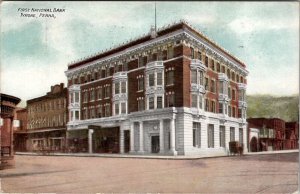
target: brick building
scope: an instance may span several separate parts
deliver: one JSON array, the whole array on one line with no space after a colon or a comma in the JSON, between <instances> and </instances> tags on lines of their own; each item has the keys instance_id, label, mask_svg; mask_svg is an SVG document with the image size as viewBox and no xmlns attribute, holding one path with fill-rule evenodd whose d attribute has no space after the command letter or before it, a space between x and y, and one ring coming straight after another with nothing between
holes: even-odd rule
<instances>
[{"instance_id":1,"label":"brick building","mask_svg":"<svg viewBox=\"0 0 300 194\"><path fill-rule=\"evenodd\" d=\"M17 151L26 151L26 141L28 138L28 136L26 132L27 128L27 122L28 120L27 115L28 117L27 109L25 108L20 109L16 110L15 114L15 118L18 122L19 123L17 127L15 127L14 136L14 150Z\"/></svg>"},{"instance_id":2,"label":"brick building","mask_svg":"<svg viewBox=\"0 0 300 194\"><path fill-rule=\"evenodd\" d=\"M37 98L31 99L27 101L27 109L17 111L17 117L20 121L20 126L15 133L15 145L18 151L34 151L42 149L48 149L54 151L61 151L65 148L66 144L66 134L67 112L67 88L65 88L63 83L57 85L51 86L51 91L45 95Z\"/></svg>"},{"instance_id":3,"label":"brick building","mask_svg":"<svg viewBox=\"0 0 300 194\"><path fill-rule=\"evenodd\" d=\"M258 150L259 151L284 150L289 149L294 149L298 148L298 123L296 122L285 122L284 120L277 118L249 118L247 119L248 125L248 133L250 128L255 128L259 130L259 135L258 140L253 139L249 139L250 145L254 143L252 142L257 142Z\"/></svg>"},{"instance_id":4,"label":"brick building","mask_svg":"<svg viewBox=\"0 0 300 194\"><path fill-rule=\"evenodd\" d=\"M0 169L1 169L12 166L13 164L14 151L13 148L13 131L14 113L16 106L20 101L20 99L16 97L5 94L0 94L1 106L0 117L1 115L0 126L0 154L1 152L0 161Z\"/></svg>"},{"instance_id":5,"label":"brick building","mask_svg":"<svg viewBox=\"0 0 300 194\"><path fill-rule=\"evenodd\" d=\"M152 28L149 34L99 54L68 65L68 69L65 73L68 79L69 105L68 137L71 148L79 152L99 152L143 154L182 155L223 155L228 153L229 141L239 141L246 144L246 101L245 97L248 72L244 63L229 53L186 22L182 21L156 31Z\"/></svg>"}]
</instances>

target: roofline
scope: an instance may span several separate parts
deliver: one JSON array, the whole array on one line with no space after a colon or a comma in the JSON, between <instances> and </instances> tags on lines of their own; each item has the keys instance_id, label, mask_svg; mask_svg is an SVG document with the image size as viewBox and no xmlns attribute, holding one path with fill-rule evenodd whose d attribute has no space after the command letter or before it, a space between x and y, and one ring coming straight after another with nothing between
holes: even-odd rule
<instances>
[{"instance_id":1,"label":"roofline","mask_svg":"<svg viewBox=\"0 0 300 194\"><path fill-rule=\"evenodd\" d=\"M17 104L21 101L21 99L17 97L10 95L2 93L0 93L0 98L2 102L2 98L6 98L10 100L11 101L12 101Z\"/></svg>"},{"instance_id":2,"label":"roofline","mask_svg":"<svg viewBox=\"0 0 300 194\"><path fill-rule=\"evenodd\" d=\"M68 70L70 70L80 66L86 63L89 63L121 51L126 49L126 48L134 46L148 41L152 39L149 33L146 36L145 34L142 36L137 38L118 45L110 49L106 49L106 50L82 59L76 62L68 64ZM228 57L232 59L240 65L245 68L246 68L246 64L241 61L241 60L234 56L227 50L222 47L212 40L203 34L203 33L196 29L187 22L184 20L180 20L180 21L171 25L165 26L161 28L159 28L157 32L158 36L158 37L164 35L165 32L169 30L175 31L176 29L181 28L187 27L189 29L194 33L195 33L213 46L220 50L221 51Z\"/></svg>"}]
</instances>

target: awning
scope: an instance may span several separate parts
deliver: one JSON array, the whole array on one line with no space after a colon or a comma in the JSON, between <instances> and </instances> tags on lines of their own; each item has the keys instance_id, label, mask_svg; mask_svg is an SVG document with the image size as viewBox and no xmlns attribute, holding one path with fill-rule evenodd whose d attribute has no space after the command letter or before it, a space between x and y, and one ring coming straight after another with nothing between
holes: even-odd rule
<instances>
[{"instance_id":1,"label":"awning","mask_svg":"<svg viewBox=\"0 0 300 194\"><path fill-rule=\"evenodd\" d=\"M49 132L56 131L60 131L65 130L66 132L66 128L62 128L58 129L41 129L37 130L23 131L14 131L14 134L23 134L34 133Z\"/></svg>"}]
</instances>

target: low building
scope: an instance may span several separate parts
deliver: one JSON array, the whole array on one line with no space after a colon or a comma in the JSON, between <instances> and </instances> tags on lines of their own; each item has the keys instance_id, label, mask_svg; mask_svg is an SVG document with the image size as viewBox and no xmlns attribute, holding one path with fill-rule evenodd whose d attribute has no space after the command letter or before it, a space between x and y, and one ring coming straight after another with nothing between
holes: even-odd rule
<instances>
[{"instance_id":1,"label":"low building","mask_svg":"<svg viewBox=\"0 0 300 194\"><path fill-rule=\"evenodd\" d=\"M257 149L259 151L266 151L279 150L294 149L298 148L298 126L297 122L287 122L287 124L284 120L277 118L247 118L248 126L248 131L250 146L249 148L255 150L254 145L256 140L255 137L250 137L250 130L254 128L259 130Z\"/></svg>"},{"instance_id":2,"label":"low building","mask_svg":"<svg viewBox=\"0 0 300 194\"><path fill-rule=\"evenodd\" d=\"M20 99L16 97L5 94L0 94L1 104L1 109L0 114L1 118L0 123L0 128L1 132L0 135L0 167L1 169L12 166L14 162L13 160L14 156L13 143L13 131L14 117L14 113L16 106L20 101Z\"/></svg>"},{"instance_id":3,"label":"low building","mask_svg":"<svg viewBox=\"0 0 300 194\"><path fill-rule=\"evenodd\" d=\"M65 150L66 146L66 134L67 112L67 89L65 88L63 83L57 85L51 86L51 91L45 95L37 98L31 99L27 101L27 123L26 129L24 124L26 121L21 121L24 119L26 120L26 111L18 111L18 117L22 117L20 123L21 129L16 131L15 139L21 139L21 142L17 142L15 143L20 150L32 151L43 150L45 149L58 152Z\"/></svg>"},{"instance_id":4,"label":"low building","mask_svg":"<svg viewBox=\"0 0 300 194\"><path fill-rule=\"evenodd\" d=\"M23 109L16 110L15 119L17 120L18 124L18 125L14 130L14 150L17 151L26 151L26 141L28 140L28 136L26 132L27 130L27 125L28 117L27 109L25 108L21 108Z\"/></svg>"}]
</instances>

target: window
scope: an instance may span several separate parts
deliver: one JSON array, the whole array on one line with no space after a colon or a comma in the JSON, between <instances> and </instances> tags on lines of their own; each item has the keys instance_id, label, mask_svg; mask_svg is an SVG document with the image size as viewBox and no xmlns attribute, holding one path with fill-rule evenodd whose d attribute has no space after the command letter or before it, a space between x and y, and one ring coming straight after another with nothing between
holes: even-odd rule
<instances>
[{"instance_id":1,"label":"window","mask_svg":"<svg viewBox=\"0 0 300 194\"><path fill-rule=\"evenodd\" d=\"M208 58L209 57L205 56L205 66L208 67Z\"/></svg>"},{"instance_id":2,"label":"window","mask_svg":"<svg viewBox=\"0 0 300 194\"><path fill-rule=\"evenodd\" d=\"M215 62L212 58L211 63L211 68L214 72L215 70Z\"/></svg>"},{"instance_id":3,"label":"window","mask_svg":"<svg viewBox=\"0 0 300 194\"><path fill-rule=\"evenodd\" d=\"M233 72L232 71L231 76L232 81L235 81L235 73Z\"/></svg>"},{"instance_id":4,"label":"window","mask_svg":"<svg viewBox=\"0 0 300 194\"><path fill-rule=\"evenodd\" d=\"M90 92L90 101L94 101L95 99L95 91L92 89Z\"/></svg>"},{"instance_id":5,"label":"window","mask_svg":"<svg viewBox=\"0 0 300 194\"><path fill-rule=\"evenodd\" d=\"M207 99L205 99L205 111L209 111L209 100Z\"/></svg>"},{"instance_id":6,"label":"window","mask_svg":"<svg viewBox=\"0 0 300 194\"><path fill-rule=\"evenodd\" d=\"M145 77L141 76L139 77L138 78L138 91L140 91L144 90L144 78Z\"/></svg>"},{"instance_id":7,"label":"window","mask_svg":"<svg viewBox=\"0 0 300 194\"><path fill-rule=\"evenodd\" d=\"M124 81L122 82L121 83L121 93L126 93L126 82Z\"/></svg>"},{"instance_id":8,"label":"window","mask_svg":"<svg viewBox=\"0 0 300 194\"><path fill-rule=\"evenodd\" d=\"M236 117L236 108L234 107L232 107L232 117Z\"/></svg>"},{"instance_id":9,"label":"window","mask_svg":"<svg viewBox=\"0 0 300 194\"><path fill-rule=\"evenodd\" d=\"M225 147L225 126L220 126L219 139L220 137L220 147L226 148Z\"/></svg>"},{"instance_id":10,"label":"window","mask_svg":"<svg viewBox=\"0 0 300 194\"><path fill-rule=\"evenodd\" d=\"M162 72L157 72L157 85L162 85L163 80L162 79Z\"/></svg>"},{"instance_id":11,"label":"window","mask_svg":"<svg viewBox=\"0 0 300 194\"><path fill-rule=\"evenodd\" d=\"M102 87L101 87L99 88L98 89L98 99L102 99Z\"/></svg>"},{"instance_id":12,"label":"window","mask_svg":"<svg viewBox=\"0 0 300 194\"><path fill-rule=\"evenodd\" d=\"M227 69L227 75L228 79L232 79L230 77L230 71L231 70Z\"/></svg>"},{"instance_id":13,"label":"window","mask_svg":"<svg viewBox=\"0 0 300 194\"><path fill-rule=\"evenodd\" d=\"M213 148L214 146L214 125L210 124L208 126L208 148Z\"/></svg>"},{"instance_id":14,"label":"window","mask_svg":"<svg viewBox=\"0 0 300 194\"><path fill-rule=\"evenodd\" d=\"M230 127L230 141L235 141L235 128L234 127Z\"/></svg>"},{"instance_id":15,"label":"window","mask_svg":"<svg viewBox=\"0 0 300 194\"><path fill-rule=\"evenodd\" d=\"M88 119L87 110L88 109L84 109L83 111L83 115L84 119Z\"/></svg>"},{"instance_id":16,"label":"window","mask_svg":"<svg viewBox=\"0 0 300 194\"><path fill-rule=\"evenodd\" d=\"M121 104L121 114L126 114L126 103L124 102L122 103Z\"/></svg>"},{"instance_id":17,"label":"window","mask_svg":"<svg viewBox=\"0 0 300 194\"><path fill-rule=\"evenodd\" d=\"M228 89L228 98L231 99L231 90L229 86Z\"/></svg>"},{"instance_id":18,"label":"window","mask_svg":"<svg viewBox=\"0 0 300 194\"><path fill-rule=\"evenodd\" d=\"M115 85L115 94L119 94L120 92L120 86L119 82L116 82Z\"/></svg>"},{"instance_id":19,"label":"window","mask_svg":"<svg viewBox=\"0 0 300 194\"><path fill-rule=\"evenodd\" d=\"M215 93L215 81L213 80L211 80L211 84L210 91L214 93Z\"/></svg>"},{"instance_id":20,"label":"window","mask_svg":"<svg viewBox=\"0 0 300 194\"><path fill-rule=\"evenodd\" d=\"M194 59L195 58L194 53L194 48L190 48L191 54L191 59Z\"/></svg>"},{"instance_id":21,"label":"window","mask_svg":"<svg viewBox=\"0 0 300 194\"><path fill-rule=\"evenodd\" d=\"M228 109L228 116L231 117L231 106L229 104Z\"/></svg>"},{"instance_id":22,"label":"window","mask_svg":"<svg viewBox=\"0 0 300 194\"><path fill-rule=\"evenodd\" d=\"M203 85L203 80L204 78L203 71L199 71L199 79L200 85L204 86Z\"/></svg>"},{"instance_id":23,"label":"window","mask_svg":"<svg viewBox=\"0 0 300 194\"><path fill-rule=\"evenodd\" d=\"M220 73L220 65L221 64L217 63L217 72Z\"/></svg>"},{"instance_id":24,"label":"window","mask_svg":"<svg viewBox=\"0 0 300 194\"><path fill-rule=\"evenodd\" d=\"M141 97L137 99L138 103L138 111L143 111L145 108L144 103L144 99L145 98Z\"/></svg>"},{"instance_id":25,"label":"window","mask_svg":"<svg viewBox=\"0 0 300 194\"><path fill-rule=\"evenodd\" d=\"M215 113L216 112L215 107L215 101L211 101L211 107L210 111Z\"/></svg>"},{"instance_id":26,"label":"window","mask_svg":"<svg viewBox=\"0 0 300 194\"><path fill-rule=\"evenodd\" d=\"M115 105L115 115L119 115L119 104L117 102Z\"/></svg>"},{"instance_id":27,"label":"window","mask_svg":"<svg viewBox=\"0 0 300 194\"><path fill-rule=\"evenodd\" d=\"M154 97L149 97L149 109L154 109Z\"/></svg>"},{"instance_id":28,"label":"window","mask_svg":"<svg viewBox=\"0 0 300 194\"><path fill-rule=\"evenodd\" d=\"M70 93L70 102L73 103L74 102L73 93Z\"/></svg>"},{"instance_id":29,"label":"window","mask_svg":"<svg viewBox=\"0 0 300 194\"><path fill-rule=\"evenodd\" d=\"M77 92L75 92L75 103L79 103L79 93Z\"/></svg>"},{"instance_id":30,"label":"window","mask_svg":"<svg viewBox=\"0 0 300 194\"><path fill-rule=\"evenodd\" d=\"M201 109L203 109L202 102L202 98L203 100L202 95L200 95L199 98L199 102L198 102L200 110Z\"/></svg>"},{"instance_id":31,"label":"window","mask_svg":"<svg viewBox=\"0 0 300 194\"><path fill-rule=\"evenodd\" d=\"M149 74L149 86L154 86L154 74L152 73L153 74Z\"/></svg>"},{"instance_id":32,"label":"window","mask_svg":"<svg viewBox=\"0 0 300 194\"><path fill-rule=\"evenodd\" d=\"M205 90L208 90L209 89L209 85L207 84L209 84L207 76L205 79Z\"/></svg>"},{"instance_id":33,"label":"window","mask_svg":"<svg viewBox=\"0 0 300 194\"><path fill-rule=\"evenodd\" d=\"M157 99L157 108L162 108L162 103L163 105L162 100L162 96L158 96Z\"/></svg>"},{"instance_id":34,"label":"window","mask_svg":"<svg viewBox=\"0 0 300 194\"><path fill-rule=\"evenodd\" d=\"M200 123L197 122L193 122L193 146L196 147L201 147L201 127Z\"/></svg>"},{"instance_id":35,"label":"window","mask_svg":"<svg viewBox=\"0 0 300 194\"><path fill-rule=\"evenodd\" d=\"M191 83L196 84L197 84L197 70L191 70Z\"/></svg>"},{"instance_id":36,"label":"window","mask_svg":"<svg viewBox=\"0 0 300 194\"><path fill-rule=\"evenodd\" d=\"M167 52L168 50L168 59L169 59L173 58L174 52L172 47L168 47Z\"/></svg>"},{"instance_id":37,"label":"window","mask_svg":"<svg viewBox=\"0 0 300 194\"><path fill-rule=\"evenodd\" d=\"M219 93L223 94L223 82L221 81L219 81Z\"/></svg>"},{"instance_id":38,"label":"window","mask_svg":"<svg viewBox=\"0 0 300 194\"><path fill-rule=\"evenodd\" d=\"M242 109L239 108L238 111L238 118L242 118Z\"/></svg>"},{"instance_id":39,"label":"window","mask_svg":"<svg viewBox=\"0 0 300 194\"><path fill-rule=\"evenodd\" d=\"M94 108L90 108L90 118L95 118L95 109Z\"/></svg>"},{"instance_id":40,"label":"window","mask_svg":"<svg viewBox=\"0 0 300 194\"><path fill-rule=\"evenodd\" d=\"M88 97L88 93L86 91L85 93L84 91L83 96L84 101L82 102L87 102L88 100L87 101Z\"/></svg>"},{"instance_id":41,"label":"window","mask_svg":"<svg viewBox=\"0 0 300 194\"><path fill-rule=\"evenodd\" d=\"M166 85L170 85L174 84L174 70L170 70L166 72L166 76L167 78L166 83L167 81Z\"/></svg>"},{"instance_id":42,"label":"window","mask_svg":"<svg viewBox=\"0 0 300 194\"><path fill-rule=\"evenodd\" d=\"M105 98L111 97L110 96L110 85L107 85L104 87L105 91Z\"/></svg>"},{"instance_id":43,"label":"window","mask_svg":"<svg viewBox=\"0 0 300 194\"><path fill-rule=\"evenodd\" d=\"M96 115L100 118L101 118L103 114L102 109L102 105L99 105L98 108L98 115Z\"/></svg>"},{"instance_id":44,"label":"window","mask_svg":"<svg viewBox=\"0 0 300 194\"><path fill-rule=\"evenodd\" d=\"M239 128L239 143L242 144L243 144L243 128Z\"/></svg>"},{"instance_id":45,"label":"window","mask_svg":"<svg viewBox=\"0 0 300 194\"><path fill-rule=\"evenodd\" d=\"M166 99L167 97L166 102L166 106L169 107L173 107L174 106L174 102L175 98L174 92L169 92L171 93L166 94Z\"/></svg>"},{"instance_id":46,"label":"window","mask_svg":"<svg viewBox=\"0 0 300 194\"><path fill-rule=\"evenodd\" d=\"M192 94L191 97L192 95L191 99L192 103L191 101L191 107L196 108L197 108L197 94Z\"/></svg>"},{"instance_id":47,"label":"window","mask_svg":"<svg viewBox=\"0 0 300 194\"><path fill-rule=\"evenodd\" d=\"M239 101L244 101L245 99L245 95L244 90L239 90Z\"/></svg>"},{"instance_id":48,"label":"window","mask_svg":"<svg viewBox=\"0 0 300 194\"><path fill-rule=\"evenodd\" d=\"M221 113L223 113L223 103L220 103L219 101L219 113L223 114Z\"/></svg>"},{"instance_id":49,"label":"window","mask_svg":"<svg viewBox=\"0 0 300 194\"><path fill-rule=\"evenodd\" d=\"M110 103L106 103L108 104L105 104L105 117L109 117L110 115Z\"/></svg>"},{"instance_id":50,"label":"window","mask_svg":"<svg viewBox=\"0 0 300 194\"><path fill-rule=\"evenodd\" d=\"M139 61L138 59L139 63L139 67L142 67L146 65L147 61L147 56L143 56L145 57L139 57Z\"/></svg>"},{"instance_id":51,"label":"window","mask_svg":"<svg viewBox=\"0 0 300 194\"><path fill-rule=\"evenodd\" d=\"M236 100L236 94L234 89L232 89L232 100Z\"/></svg>"},{"instance_id":52,"label":"window","mask_svg":"<svg viewBox=\"0 0 300 194\"><path fill-rule=\"evenodd\" d=\"M199 50L198 52L197 57L201 62L202 60L202 54Z\"/></svg>"}]
</instances>

